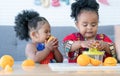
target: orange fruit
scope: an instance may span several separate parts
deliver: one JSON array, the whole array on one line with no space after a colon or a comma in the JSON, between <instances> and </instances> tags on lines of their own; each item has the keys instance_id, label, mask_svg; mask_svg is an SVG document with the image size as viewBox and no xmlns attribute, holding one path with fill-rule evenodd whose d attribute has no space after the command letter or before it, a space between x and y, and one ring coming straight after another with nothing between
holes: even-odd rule
<instances>
[{"instance_id":1,"label":"orange fruit","mask_svg":"<svg viewBox=\"0 0 120 76\"><path fill-rule=\"evenodd\" d=\"M77 64L81 65L82 66L86 66L90 63L90 59L89 56L85 55L86 54L82 54L78 56L77 60Z\"/></svg>"},{"instance_id":2,"label":"orange fruit","mask_svg":"<svg viewBox=\"0 0 120 76\"><path fill-rule=\"evenodd\" d=\"M13 70L13 69L10 65L6 65L5 69L3 70L6 72L12 72Z\"/></svg>"},{"instance_id":3,"label":"orange fruit","mask_svg":"<svg viewBox=\"0 0 120 76\"><path fill-rule=\"evenodd\" d=\"M102 62L99 60L92 58L90 58L90 62L93 66L97 66L101 64Z\"/></svg>"},{"instance_id":4,"label":"orange fruit","mask_svg":"<svg viewBox=\"0 0 120 76\"><path fill-rule=\"evenodd\" d=\"M34 61L30 59L27 59L22 62L22 66L35 66L35 62Z\"/></svg>"},{"instance_id":5,"label":"orange fruit","mask_svg":"<svg viewBox=\"0 0 120 76\"><path fill-rule=\"evenodd\" d=\"M8 64L11 68L13 66L14 62L14 58L12 56L8 55L3 55L0 60L0 66L3 68L5 68Z\"/></svg>"},{"instance_id":6,"label":"orange fruit","mask_svg":"<svg viewBox=\"0 0 120 76\"><path fill-rule=\"evenodd\" d=\"M51 35L48 40L47 42L48 42L55 38L55 37Z\"/></svg>"},{"instance_id":7,"label":"orange fruit","mask_svg":"<svg viewBox=\"0 0 120 76\"><path fill-rule=\"evenodd\" d=\"M117 64L117 60L113 57L109 57L105 58L103 65L106 66L116 66Z\"/></svg>"}]
</instances>

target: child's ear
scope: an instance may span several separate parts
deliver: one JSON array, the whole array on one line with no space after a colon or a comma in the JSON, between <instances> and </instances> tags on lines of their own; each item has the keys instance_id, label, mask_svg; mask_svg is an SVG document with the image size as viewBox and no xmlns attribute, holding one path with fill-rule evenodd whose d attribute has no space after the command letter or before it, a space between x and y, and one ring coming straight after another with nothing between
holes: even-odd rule
<instances>
[{"instance_id":1,"label":"child's ear","mask_svg":"<svg viewBox=\"0 0 120 76\"><path fill-rule=\"evenodd\" d=\"M79 32L78 22L77 21L75 22L76 28Z\"/></svg>"},{"instance_id":2,"label":"child's ear","mask_svg":"<svg viewBox=\"0 0 120 76\"><path fill-rule=\"evenodd\" d=\"M37 33L35 31L31 31L30 34L31 39L35 41L37 41Z\"/></svg>"},{"instance_id":3,"label":"child's ear","mask_svg":"<svg viewBox=\"0 0 120 76\"><path fill-rule=\"evenodd\" d=\"M79 22L75 21L75 24L78 29L78 23Z\"/></svg>"}]
</instances>

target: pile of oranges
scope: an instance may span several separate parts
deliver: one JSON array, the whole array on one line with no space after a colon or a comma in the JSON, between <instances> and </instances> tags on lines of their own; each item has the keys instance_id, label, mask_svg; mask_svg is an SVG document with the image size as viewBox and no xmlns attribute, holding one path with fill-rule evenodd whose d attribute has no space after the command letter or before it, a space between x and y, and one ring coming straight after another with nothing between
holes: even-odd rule
<instances>
[{"instance_id":1,"label":"pile of oranges","mask_svg":"<svg viewBox=\"0 0 120 76\"><path fill-rule=\"evenodd\" d=\"M5 70L3 71L12 72L13 70L12 66L14 65L14 58L12 56L8 55L3 55L0 59L0 67L1 67Z\"/></svg>"},{"instance_id":2,"label":"pile of oranges","mask_svg":"<svg viewBox=\"0 0 120 76\"><path fill-rule=\"evenodd\" d=\"M101 64L101 61L100 61L96 59L94 59L85 54L80 54L82 55L79 55L77 59L77 63L82 66L86 66L91 63L93 66L97 66Z\"/></svg>"},{"instance_id":3,"label":"pile of oranges","mask_svg":"<svg viewBox=\"0 0 120 76\"><path fill-rule=\"evenodd\" d=\"M13 68L12 68L14 64L14 58L10 55L3 55L0 59L0 67L2 68L4 72L13 72ZM30 59L27 59L23 61L21 65L22 67L22 68L27 69L23 67L29 66L35 66L35 62L34 61ZM30 69L30 68L29 67L29 69Z\"/></svg>"},{"instance_id":4,"label":"pile of oranges","mask_svg":"<svg viewBox=\"0 0 120 76\"><path fill-rule=\"evenodd\" d=\"M116 66L117 62L117 60L113 57L108 57L104 60L103 65L102 62L102 61L92 58L87 55L83 54L82 54L78 56L77 60L77 64L81 66L88 66L86 65L90 64L94 66L99 66L101 63L103 66Z\"/></svg>"}]
</instances>

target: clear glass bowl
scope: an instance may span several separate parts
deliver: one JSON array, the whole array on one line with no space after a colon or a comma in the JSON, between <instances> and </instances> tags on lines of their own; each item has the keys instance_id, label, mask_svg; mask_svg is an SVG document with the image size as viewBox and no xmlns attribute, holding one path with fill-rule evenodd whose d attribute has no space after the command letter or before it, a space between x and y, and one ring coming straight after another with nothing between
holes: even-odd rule
<instances>
[{"instance_id":1,"label":"clear glass bowl","mask_svg":"<svg viewBox=\"0 0 120 76\"><path fill-rule=\"evenodd\" d=\"M96 53L92 52L84 51L83 54L85 54L94 59L96 59L102 62L103 61L104 51L99 51L99 53L94 52Z\"/></svg>"}]
</instances>

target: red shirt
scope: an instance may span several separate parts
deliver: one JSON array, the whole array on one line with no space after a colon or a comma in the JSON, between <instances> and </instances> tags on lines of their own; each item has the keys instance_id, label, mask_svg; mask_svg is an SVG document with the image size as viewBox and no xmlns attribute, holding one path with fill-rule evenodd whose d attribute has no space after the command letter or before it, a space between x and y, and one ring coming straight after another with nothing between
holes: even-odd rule
<instances>
[{"instance_id":1,"label":"red shirt","mask_svg":"<svg viewBox=\"0 0 120 76\"><path fill-rule=\"evenodd\" d=\"M77 51L71 52L68 53L68 62L71 63L76 63L76 62L77 56L79 55L83 53L82 52L85 50L89 50L86 48L79 48L81 49L77 49L79 50ZM67 36L63 39L63 43L69 40L74 41L79 41L77 40L84 41L85 39L81 34L77 32L78 33L73 33ZM96 40L104 40L102 41L106 42L112 43L112 40L104 34L97 34L96 36ZM105 52L103 60L103 62L106 57L112 56L113 55L106 53L108 52ZM75 57L74 55L76 54L76 53L77 52L77 54L79 54Z\"/></svg>"},{"instance_id":2,"label":"red shirt","mask_svg":"<svg viewBox=\"0 0 120 76\"><path fill-rule=\"evenodd\" d=\"M51 63L51 62L54 58L53 52L50 52L48 56L43 60L39 63L42 64L46 64Z\"/></svg>"}]
</instances>

